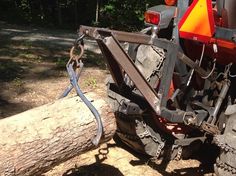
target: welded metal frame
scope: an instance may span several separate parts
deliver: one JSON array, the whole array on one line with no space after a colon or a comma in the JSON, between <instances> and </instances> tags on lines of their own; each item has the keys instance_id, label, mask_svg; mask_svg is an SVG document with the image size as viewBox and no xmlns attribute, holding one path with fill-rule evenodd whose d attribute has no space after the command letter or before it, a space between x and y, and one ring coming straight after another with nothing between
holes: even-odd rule
<instances>
[{"instance_id":1,"label":"welded metal frame","mask_svg":"<svg viewBox=\"0 0 236 176\"><path fill-rule=\"evenodd\" d=\"M153 38L152 36L141 33L132 33L112 30L101 28L91 27L85 26L81 26L79 31L81 35L84 34L93 38L96 40L104 56L113 79L118 88L124 87L124 73L126 73L143 96L147 102L152 108L155 113L171 122L176 123L184 123L188 125L200 126L203 121L206 117L205 114L197 114L197 115L192 112L187 112L179 109L173 110L168 109L167 106L168 94L170 87L171 82L175 67L177 58L183 62L188 65L201 75L208 75L205 71L195 64L192 64L191 59L179 51L178 45L171 41L161 38ZM152 88L140 72L135 65L133 61L130 57L121 46L120 42L126 42L138 44L150 45L155 46L161 48L165 50L165 57L162 74L162 79L160 80L158 92Z\"/></svg>"},{"instance_id":2,"label":"welded metal frame","mask_svg":"<svg viewBox=\"0 0 236 176\"><path fill-rule=\"evenodd\" d=\"M121 87L124 82L123 76L123 71L128 74L128 75L149 104L156 113L157 115L161 115L163 107L165 109L166 107L168 95L169 90L173 74L178 52L178 48L176 44L166 39L154 38L148 35L140 33L133 33L110 30L102 28L98 28L85 26L80 26L80 34L85 34L91 37L95 38L102 52L105 57L109 69L114 80L118 87ZM125 42L134 43L138 44L151 45L161 48L165 50L166 55L163 68L163 76L161 80L158 93L149 85L149 84L137 68L130 57L124 50L121 46L120 42Z\"/></svg>"}]
</instances>

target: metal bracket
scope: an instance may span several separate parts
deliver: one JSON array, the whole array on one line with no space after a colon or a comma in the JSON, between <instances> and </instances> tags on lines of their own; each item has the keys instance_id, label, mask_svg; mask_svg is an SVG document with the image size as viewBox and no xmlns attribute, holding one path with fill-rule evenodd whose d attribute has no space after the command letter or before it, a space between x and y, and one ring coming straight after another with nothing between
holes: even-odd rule
<instances>
[{"instance_id":1,"label":"metal bracket","mask_svg":"<svg viewBox=\"0 0 236 176\"><path fill-rule=\"evenodd\" d=\"M192 116L188 116L188 125L199 125L195 119L198 117L193 113L183 111L179 109L175 110L170 110L166 107L168 98L168 94L177 58L186 62L190 65L192 64L191 60L184 55L180 55L178 51L178 46L172 41L160 38L154 38L148 35L141 33L132 33L99 28L94 27L80 26L80 34L85 34L91 37L95 38L105 58L114 81L118 88L122 88L125 84L124 81L124 77L125 73L129 76L132 81L156 114L161 116L171 122L178 123L184 123L185 115L188 114L192 114ZM165 53L165 58L164 62L162 75L164 75L161 79L158 92L152 88L140 72L128 54L124 50L121 46L120 42L125 42L148 45L152 45L164 49ZM206 75L205 71L197 67L196 68L197 72L199 72L203 75Z\"/></svg>"},{"instance_id":2,"label":"metal bracket","mask_svg":"<svg viewBox=\"0 0 236 176\"><path fill-rule=\"evenodd\" d=\"M151 36L141 33L134 33L124 32L99 28L90 27L84 26L80 26L80 34L86 34L96 39L100 48L101 48L103 54L106 58L107 64L108 62L108 67L115 82L120 88L124 82L124 72L128 75L152 108L156 113L157 115L161 115L161 108L166 106L168 95L169 88L171 83L172 77L174 70L175 62L177 58L178 48L176 44L172 42L165 39L156 38L152 38ZM152 45L157 47L162 48L166 51L166 57L164 62L163 75L165 75L161 80L158 93L149 85L145 78L144 78L131 59L121 46L119 42L121 42L124 41L131 43L135 43L147 45Z\"/></svg>"}]
</instances>

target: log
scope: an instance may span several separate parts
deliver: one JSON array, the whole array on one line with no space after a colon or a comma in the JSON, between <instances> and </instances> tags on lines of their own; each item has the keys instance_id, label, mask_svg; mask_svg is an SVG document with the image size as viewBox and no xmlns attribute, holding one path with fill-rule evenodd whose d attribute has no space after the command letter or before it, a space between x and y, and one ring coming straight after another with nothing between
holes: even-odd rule
<instances>
[{"instance_id":1,"label":"log","mask_svg":"<svg viewBox=\"0 0 236 176\"><path fill-rule=\"evenodd\" d=\"M97 129L95 118L79 97L74 97L72 98L65 98L49 104L0 120L0 175L3 176L17 175L21 176L32 175L39 175L49 170L56 165L80 154L97 147L92 144L91 140L96 135ZM101 115L104 128L103 136L101 143L105 142L111 139L114 134L116 129L116 125L114 116L105 100L91 93L87 96L89 100L94 100L93 104Z\"/></svg>"}]
</instances>

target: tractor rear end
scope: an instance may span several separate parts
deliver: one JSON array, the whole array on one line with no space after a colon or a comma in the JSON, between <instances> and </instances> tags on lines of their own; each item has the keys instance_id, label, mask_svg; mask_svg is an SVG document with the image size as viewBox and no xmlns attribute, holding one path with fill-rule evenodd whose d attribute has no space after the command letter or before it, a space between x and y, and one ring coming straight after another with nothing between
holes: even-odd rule
<instances>
[{"instance_id":1,"label":"tractor rear end","mask_svg":"<svg viewBox=\"0 0 236 176\"><path fill-rule=\"evenodd\" d=\"M218 175L236 175L236 93L235 89L236 81L236 21L235 17L236 11L236 0L215 1L209 0L181 0L177 2L173 0L166 0L166 4L152 7L145 12L145 22L147 28L138 33L132 33L93 27L81 26L79 31L80 35L92 37L97 41L112 76L108 84L108 97L115 113L118 127L117 134L122 141L135 150L149 155L156 158L162 157L168 160L186 158L198 150L204 144L217 146L220 152L215 165L215 169ZM123 46L128 43L128 50Z\"/></svg>"}]
</instances>

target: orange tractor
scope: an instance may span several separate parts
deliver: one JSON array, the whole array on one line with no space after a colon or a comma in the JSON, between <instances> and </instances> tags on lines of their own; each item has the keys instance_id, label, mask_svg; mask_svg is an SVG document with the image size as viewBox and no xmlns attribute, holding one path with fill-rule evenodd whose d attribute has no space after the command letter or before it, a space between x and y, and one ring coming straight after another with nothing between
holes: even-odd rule
<instances>
[{"instance_id":1,"label":"orange tractor","mask_svg":"<svg viewBox=\"0 0 236 176\"><path fill-rule=\"evenodd\" d=\"M206 145L215 146L219 152L214 164L215 172L219 175L236 175L236 58L236 0L166 0L165 4L152 7L145 12L145 23L148 27L137 33L132 33L93 27L81 26L79 31L80 36L76 44L80 45L84 36L94 37L103 54L112 77L108 84L108 97L115 113L118 127L117 132L118 137L126 144L135 150L149 155L156 158L162 157L167 160L184 158L188 157L202 146ZM123 46L128 43L128 49ZM99 123L100 129L103 124Z\"/></svg>"}]
</instances>

